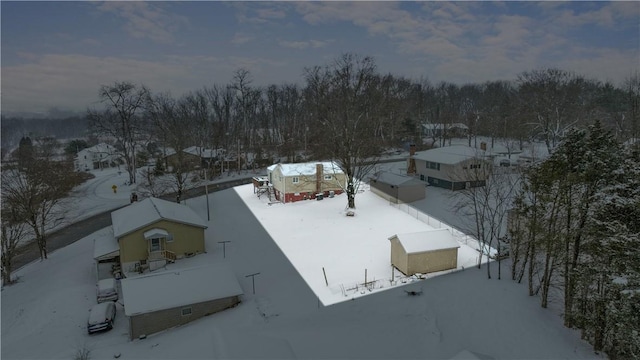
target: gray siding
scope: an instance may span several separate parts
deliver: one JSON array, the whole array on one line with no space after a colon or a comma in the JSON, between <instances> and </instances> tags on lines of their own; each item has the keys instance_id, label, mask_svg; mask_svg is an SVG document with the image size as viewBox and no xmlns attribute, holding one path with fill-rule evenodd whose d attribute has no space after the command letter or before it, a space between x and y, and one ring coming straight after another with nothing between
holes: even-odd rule
<instances>
[{"instance_id":1,"label":"gray siding","mask_svg":"<svg viewBox=\"0 0 640 360\"><path fill-rule=\"evenodd\" d=\"M408 203L423 199L425 198L425 189L423 185L419 184L407 186L400 186L392 185L379 181L371 180L370 185L373 192L387 200L394 203Z\"/></svg>"},{"instance_id":2,"label":"gray siding","mask_svg":"<svg viewBox=\"0 0 640 360\"><path fill-rule=\"evenodd\" d=\"M149 335L166 329L185 324L203 317L226 309L237 305L240 301L239 296L234 296L226 298L214 300L162 310L133 316L129 317L130 330L130 339L135 339L142 335ZM182 315L182 309L191 307L191 315Z\"/></svg>"}]
</instances>

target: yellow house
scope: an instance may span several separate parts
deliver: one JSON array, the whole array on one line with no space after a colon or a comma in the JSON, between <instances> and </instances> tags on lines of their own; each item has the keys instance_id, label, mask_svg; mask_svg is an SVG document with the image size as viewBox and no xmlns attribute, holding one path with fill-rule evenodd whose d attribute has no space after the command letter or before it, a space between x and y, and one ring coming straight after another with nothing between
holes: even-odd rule
<instances>
[{"instance_id":1,"label":"yellow house","mask_svg":"<svg viewBox=\"0 0 640 360\"><path fill-rule=\"evenodd\" d=\"M389 238L391 245L391 264L403 273L408 276L418 273L428 273L457 268L457 253L460 246L448 229L438 229L434 230L420 232L394 235Z\"/></svg>"},{"instance_id":2,"label":"yellow house","mask_svg":"<svg viewBox=\"0 0 640 360\"><path fill-rule=\"evenodd\" d=\"M320 194L324 197L335 195L342 193L346 186L346 175L338 165L334 162L322 162L318 163L306 163L278 164L272 165L267 168L269 182L273 185L273 189L277 200L287 203L301 200L314 199Z\"/></svg>"},{"instance_id":3,"label":"yellow house","mask_svg":"<svg viewBox=\"0 0 640 360\"><path fill-rule=\"evenodd\" d=\"M148 198L111 213L113 233L115 239L118 244L121 268L125 272L142 272L147 269L154 270L178 259L205 252L204 232L207 227L206 222L187 206L155 198Z\"/></svg>"}]
</instances>

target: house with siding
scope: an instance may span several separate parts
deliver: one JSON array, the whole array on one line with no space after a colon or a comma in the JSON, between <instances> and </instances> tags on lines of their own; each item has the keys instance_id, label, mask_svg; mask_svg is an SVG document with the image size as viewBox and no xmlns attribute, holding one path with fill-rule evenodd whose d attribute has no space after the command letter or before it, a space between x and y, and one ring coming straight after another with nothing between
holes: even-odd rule
<instances>
[{"instance_id":1,"label":"house with siding","mask_svg":"<svg viewBox=\"0 0 640 360\"><path fill-rule=\"evenodd\" d=\"M444 188L452 190L459 190L472 187L484 186L491 172L492 166L492 162L485 154L483 150L460 145L440 147L419 152L409 156L415 163L415 167L416 173L420 180L425 181L430 185Z\"/></svg>"},{"instance_id":2,"label":"house with siding","mask_svg":"<svg viewBox=\"0 0 640 360\"><path fill-rule=\"evenodd\" d=\"M394 203L408 203L423 199L425 198L425 183L413 177L384 171L379 171L372 176L369 182L371 191L383 198Z\"/></svg>"},{"instance_id":3,"label":"house with siding","mask_svg":"<svg viewBox=\"0 0 640 360\"><path fill-rule=\"evenodd\" d=\"M201 167L206 168L212 167L217 161L223 157L224 153L224 149L209 149L197 146L192 146L182 150L180 156L182 156L182 162L191 168ZM166 162L168 166L174 166L179 161L178 154L175 150L169 148L166 152Z\"/></svg>"},{"instance_id":4,"label":"house with siding","mask_svg":"<svg viewBox=\"0 0 640 360\"><path fill-rule=\"evenodd\" d=\"M105 143L101 143L94 146L78 151L74 159L74 169L77 171L86 171L114 167L123 162L120 154L115 147Z\"/></svg>"},{"instance_id":5,"label":"house with siding","mask_svg":"<svg viewBox=\"0 0 640 360\"><path fill-rule=\"evenodd\" d=\"M159 272L123 279L121 282L124 311L129 323L129 335L131 340L167 329L185 324L203 317L235 306L240 303L240 297L243 293L235 275L227 263L218 263L213 265Z\"/></svg>"},{"instance_id":6,"label":"house with siding","mask_svg":"<svg viewBox=\"0 0 640 360\"><path fill-rule=\"evenodd\" d=\"M276 200L286 203L291 202L310 199L315 199L321 194L322 198L340 194L346 189L346 175L338 165L334 162L321 162L319 163L306 163L278 164L272 165L267 168L267 176L270 184L272 185Z\"/></svg>"},{"instance_id":7,"label":"house with siding","mask_svg":"<svg viewBox=\"0 0 640 360\"><path fill-rule=\"evenodd\" d=\"M171 262L205 252L205 236L206 222L190 208L184 205L156 198L147 198L111 213L113 236L118 245L118 254L121 267L124 273L151 271L158 269Z\"/></svg>"},{"instance_id":8,"label":"house with siding","mask_svg":"<svg viewBox=\"0 0 640 360\"><path fill-rule=\"evenodd\" d=\"M460 245L447 228L404 234L396 234L389 238L391 245L391 264L407 276L409 276L419 273L423 274L457 268L457 259L458 249Z\"/></svg>"}]
</instances>

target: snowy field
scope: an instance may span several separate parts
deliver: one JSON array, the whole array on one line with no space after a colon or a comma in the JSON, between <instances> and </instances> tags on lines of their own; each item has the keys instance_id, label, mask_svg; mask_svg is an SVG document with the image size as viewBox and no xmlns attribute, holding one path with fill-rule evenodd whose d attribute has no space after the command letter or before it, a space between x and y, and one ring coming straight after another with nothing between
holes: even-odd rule
<instances>
[{"instance_id":1,"label":"snowy field","mask_svg":"<svg viewBox=\"0 0 640 360\"><path fill-rule=\"evenodd\" d=\"M343 295L329 290L352 278L357 282L364 280L364 268L373 271L366 259L348 269L338 270L339 259L325 259L309 266L313 280L304 279L281 248L280 240L272 237L261 223L266 215L254 214L239 196L246 188L210 193L211 218L206 234L206 253L168 265L167 270L220 262L230 263L243 291L242 302L238 307L200 319L190 324L152 335L144 340L129 341L127 323L121 303L117 305L115 328L108 332L89 336L86 332L87 311L95 302L95 270L92 258L94 240L109 235L105 228L66 247L52 252L46 261L36 261L16 271L19 283L1 288L1 359L71 359L81 347L91 350L90 359L202 359L448 359L466 351L496 359L576 359L599 358L577 332L563 327L560 313L540 308L538 298L526 296L526 287L506 278L487 280L486 271L473 268L408 283L327 307L322 306L309 282L324 283L321 267L325 266L330 287L327 291L330 299L342 299ZM128 204L127 188L119 186L118 195L108 192L113 181L127 181L115 172L105 171L106 179L99 177L86 185L86 197L79 189L75 210L79 217ZM381 226L363 221L367 217L379 216L375 199L359 194L356 200L358 207L355 219L344 219L345 197L305 202L310 207L328 206L336 220L332 228L315 227L315 238L347 241L340 234L356 236L338 228L339 222L349 220L360 221L361 232L370 233L369 228ZM450 195L442 189L427 188L427 198L412 205L462 229L462 220L449 210ZM207 219L207 203L204 196L182 202ZM281 211L295 204L266 205L255 203L265 211ZM380 278L390 278L389 256L386 252L381 273ZM396 229L385 229L374 235L388 245L388 238ZM379 208L394 213L399 212L384 201ZM248 274L257 273L254 294ZM423 291L421 296L407 296L404 290ZM383 165L392 170L405 166L398 163ZM220 241L228 241L224 259ZM409 225L420 228L424 225L417 220ZM346 254L347 245L340 244L341 253ZM507 274L509 269L505 262L502 274ZM303 218L312 227L312 219Z\"/></svg>"},{"instance_id":2,"label":"snowy field","mask_svg":"<svg viewBox=\"0 0 640 360\"><path fill-rule=\"evenodd\" d=\"M352 217L346 216L346 194L339 195L319 201L310 200L284 204L280 203L271 204L266 196L259 198L254 193L252 183L234 188L239 195L324 305L329 305L417 280L415 276L408 278L398 271L393 271L390 262L390 242L388 238L396 234L427 231L448 226L425 215L415 216L415 209L409 209L414 215L391 206L389 202L372 193L366 185L361 185L361 191L356 197L356 215ZM455 230L451 230L459 244L457 270L477 265L479 254L477 241ZM455 271L455 269L422 275L427 278ZM365 287L365 271L369 285Z\"/></svg>"}]
</instances>

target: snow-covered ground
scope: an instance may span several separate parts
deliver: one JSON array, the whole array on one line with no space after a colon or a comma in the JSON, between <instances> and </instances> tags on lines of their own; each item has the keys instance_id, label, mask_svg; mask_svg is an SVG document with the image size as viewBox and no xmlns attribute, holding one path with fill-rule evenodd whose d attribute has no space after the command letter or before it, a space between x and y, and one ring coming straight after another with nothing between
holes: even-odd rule
<instances>
[{"instance_id":1,"label":"snow-covered ground","mask_svg":"<svg viewBox=\"0 0 640 360\"><path fill-rule=\"evenodd\" d=\"M415 277L407 278L397 271L392 272L390 261L390 242L388 238L394 235L432 230L448 226L424 214L417 214L415 210L407 212L391 206L389 202L372 193L366 184L361 186L361 193L357 194L355 216L346 216L347 199L344 194L318 201L310 200L284 204L280 203L271 204L266 196L259 198L254 194L253 184L235 187L239 195L324 305L329 305L413 281ZM477 264L479 255L477 241L454 230L450 230L459 243L457 271ZM445 274L453 270L424 275L430 277ZM370 283L367 290L363 286L365 280Z\"/></svg>"},{"instance_id":2,"label":"snow-covered ground","mask_svg":"<svg viewBox=\"0 0 640 360\"><path fill-rule=\"evenodd\" d=\"M258 358L343 359L365 358L382 359L450 358L463 351L487 355L495 359L575 359L596 358L589 344L581 340L577 332L563 327L561 317L552 311L539 308L538 299L527 297L525 286L506 279L486 279L486 272L473 268L417 281L326 307L322 306L312 282L324 283L321 267L325 267L330 285L334 286L353 277L357 281L364 280L364 262L344 267L339 256L309 265L312 281L297 272L294 258L279 237L299 236L285 231L267 229L260 223L269 218L279 221L275 213L281 211L303 212L302 207L317 209L328 207L327 213L335 215L335 224L311 232L318 247L305 249L312 256L321 252L323 242L328 249L338 246L341 254L351 251L346 244L328 243L326 239L348 241L339 234L354 234L355 230L340 230L340 222L353 221L367 234L375 227L375 237L388 245L387 237L401 231L394 228L394 221L365 222L382 209L401 218L402 213L385 202L358 195L356 218L348 219L342 214L346 201L343 197L292 204L266 205L259 200L260 211L254 212L248 207L240 196L248 188L240 187L209 194L211 217L206 234L206 253L168 265L167 270L228 261L245 293L238 307L150 336L144 340L128 341L127 322L120 303L114 330L90 336L86 332L87 311L95 302L95 271L92 259L94 239L109 235L104 229L52 253L46 261L37 261L16 271L19 283L2 288L1 359L71 359L79 348L91 349L91 359L105 359L120 355L120 359L254 359ZM448 195L441 189L427 188L427 198L415 206L427 212L442 212L444 216L433 215L459 228L455 213L448 212ZM96 180L94 198L90 194L76 207L97 210L103 202L105 207L128 203L128 193L108 204L100 199L109 196L110 183L118 179L117 174L106 180ZM205 196L186 200L185 204L207 219L207 204ZM391 276L387 252L382 276ZM356 254L377 254L381 251L357 248ZM423 291L421 296L407 296L405 290ZM251 279L246 276L257 272L254 295ZM314 217L305 217L301 221L313 227ZM225 259L219 241L227 240ZM406 226L422 227L423 223L416 221Z\"/></svg>"}]
</instances>

